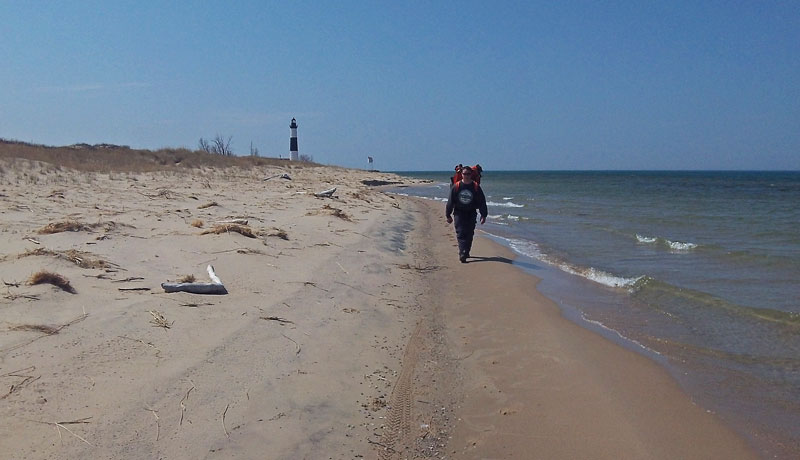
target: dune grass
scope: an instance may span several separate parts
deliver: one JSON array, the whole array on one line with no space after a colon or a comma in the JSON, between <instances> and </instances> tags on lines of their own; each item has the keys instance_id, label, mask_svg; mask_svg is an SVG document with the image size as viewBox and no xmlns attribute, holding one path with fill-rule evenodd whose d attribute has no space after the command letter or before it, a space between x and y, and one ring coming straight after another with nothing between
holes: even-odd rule
<instances>
[{"instance_id":1,"label":"dune grass","mask_svg":"<svg viewBox=\"0 0 800 460\"><path fill-rule=\"evenodd\" d=\"M90 253L76 250L56 251L44 248L36 248L38 249L29 250L17 256L17 259L32 256L50 256L70 261L82 268L91 269L103 269L107 268L112 264L99 258Z\"/></svg>"},{"instance_id":2,"label":"dune grass","mask_svg":"<svg viewBox=\"0 0 800 460\"><path fill-rule=\"evenodd\" d=\"M226 156L207 153L203 151L195 151L184 148L164 148L157 150L135 149L125 146L106 144L77 144L69 146L48 146L0 138L0 158L22 158L46 163L79 171L104 172L146 172L168 170L235 167L247 169L255 167L274 166L286 166L290 164L287 160L276 158L244 156ZM291 168L316 167L320 165L310 162L291 162Z\"/></svg>"},{"instance_id":3,"label":"dune grass","mask_svg":"<svg viewBox=\"0 0 800 460\"><path fill-rule=\"evenodd\" d=\"M69 293L76 294L77 292L66 278L61 275L43 270L41 270L30 277L28 281L28 285L51 284Z\"/></svg>"},{"instance_id":4,"label":"dune grass","mask_svg":"<svg viewBox=\"0 0 800 460\"><path fill-rule=\"evenodd\" d=\"M242 225L236 224L217 224L212 228L202 232L203 235L208 234L218 234L234 232L239 233L249 238L256 238L257 236L250 227Z\"/></svg>"}]
</instances>

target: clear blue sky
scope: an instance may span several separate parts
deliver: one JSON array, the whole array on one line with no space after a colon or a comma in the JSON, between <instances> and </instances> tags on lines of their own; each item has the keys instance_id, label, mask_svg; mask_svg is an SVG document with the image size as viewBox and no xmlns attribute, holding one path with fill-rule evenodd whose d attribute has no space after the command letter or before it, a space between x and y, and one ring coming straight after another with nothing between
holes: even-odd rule
<instances>
[{"instance_id":1,"label":"clear blue sky","mask_svg":"<svg viewBox=\"0 0 800 460\"><path fill-rule=\"evenodd\" d=\"M251 141L264 156L288 155L290 118L298 119L300 151L325 164L365 168L368 154L381 170L450 170L455 163L481 163L488 170L513 169L800 169L800 1L645 1L614 2L530 1L510 2L196 1L101 1L49 2L0 0L0 137L51 145L104 142L153 149L167 146L196 148L199 137L231 136L235 153L248 154Z\"/></svg>"}]
</instances>

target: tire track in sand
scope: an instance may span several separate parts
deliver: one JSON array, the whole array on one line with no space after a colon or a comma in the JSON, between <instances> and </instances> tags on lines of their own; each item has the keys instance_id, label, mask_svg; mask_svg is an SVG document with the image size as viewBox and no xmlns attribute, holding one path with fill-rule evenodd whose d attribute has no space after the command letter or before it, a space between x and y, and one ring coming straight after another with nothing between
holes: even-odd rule
<instances>
[{"instance_id":1,"label":"tire track in sand","mask_svg":"<svg viewBox=\"0 0 800 460\"><path fill-rule=\"evenodd\" d=\"M378 451L378 459L383 460L390 460L395 458L395 454L401 454L403 449L411 447L410 436L411 432L410 427L412 411L412 397L414 372L417 364L422 343L424 321L420 320L410 337L402 360L401 369L390 398L390 407L386 426L381 436L381 446Z\"/></svg>"}]
</instances>

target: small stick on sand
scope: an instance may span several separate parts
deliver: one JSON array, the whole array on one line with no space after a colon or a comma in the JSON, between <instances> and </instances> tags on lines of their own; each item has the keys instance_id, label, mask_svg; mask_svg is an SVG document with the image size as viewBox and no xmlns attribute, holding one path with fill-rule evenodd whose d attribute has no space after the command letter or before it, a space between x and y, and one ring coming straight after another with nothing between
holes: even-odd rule
<instances>
[{"instance_id":1,"label":"small stick on sand","mask_svg":"<svg viewBox=\"0 0 800 460\"><path fill-rule=\"evenodd\" d=\"M128 278L116 280L112 280L111 282L114 283L118 283L134 281L143 280L145 279L142 277L128 277Z\"/></svg>"},{"instance_id":2,"label":"small stick on sand","mask_svg":"<svg viewBox=\"0 0 800 460\"><path fill-rule=\"evenodd\" d=\"M155 418L157 425L157 434L156 441L158 441L160 437L160 425L159 418L156 411L155 410L148 407L144 409L152 412Z\"/></svg>"},{"instance_id":3,"label":"small stick on sand","mask_svg":"<svg viewBox=\"0 0 800 460\"><path fill-rule=\"evenodd\" d=\"M299 344L296 341L282 333L280 334L283 336L294 343L297 347L296 351L296 355L299 355L301 348Z\"/></svg>"},{"instance_id":4,"label":"small stick on sand","mask_svg":"<svg viewBox=\"0 0 800 460\"><path fill-rule=\"evenodd\" d=\"M174 322L168 322L162 313L155 310L151 310L147 311L154 317L150 322L157 327L161 327L167 329L171 328L171 327Z\"/></svg>"},{"instance_id":5,"label":"small stick on sand","mask_svg":"<svg viewBox=\"0 0 800 460\"><path fill-rule=\"evenodd\" d=\"M87 417L85 418L72 421L60 422L44 422L36 420L26 419L31 422L49 425L53 425L56 429L59 435L59 438L62 442L63 440L60 429L62 428L68 432L88 445L93 447L95 446L82 437L78 435L65 426L63 425L72 424L78 424L83 423L88 424L91 417Z\"/></svg>"},{"instance_id":6,"label":"small stick on sand","mask_svg":"<svg viewBox=\"0 0 800 460\"><path fill-rule=\"evenodd\" d=\"M294 324L294 322L280 317L274 316L268 316L266 317L260 317L260 319L275 321L279 322L280 324L284 324L288 323L290 324Z\"/></svg>"},{"instance_id":7,"label":"small stick on sand","mask_svg":"<svg viewBox=\"0 0 800 460\"><path fill-rule=\"evenodd\" d=\"M230 438L229 434L225 426L225 416L229 407L229 403L227 403L225 408L222 414L222 419L221 417L223 429L225 434L227 438Z\"/></svg>"},{"instance_id":8,"label":"small stick on sand","mask_svg":"<svg viewBox=\"0 0 800 460\"><path fill-rule=\"evenodd\" d=\"M186 405L185 407L184 401L187 401L189 396L190 392L195 389L195 387L193 383L192 386L187 392L180 402L181 412L181 416L179 424L181 426L184 418L184 414L186 410Z\"/></svg>"}]
</instances>

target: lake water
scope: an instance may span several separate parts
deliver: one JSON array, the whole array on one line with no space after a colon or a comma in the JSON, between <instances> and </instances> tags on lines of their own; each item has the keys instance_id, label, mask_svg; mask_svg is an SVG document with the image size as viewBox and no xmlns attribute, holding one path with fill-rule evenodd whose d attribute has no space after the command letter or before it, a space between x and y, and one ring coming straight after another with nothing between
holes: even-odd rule
<instances>
[{"instance_id":1,"label":"lake water","mask_svg":"<svg viewBox=\"0 0 800 460\"><path fill-rule=\"evenodd\" d=\"M487 224L477 228L518 253L518 264L543 279L539 290L560 304L565 316L618 342L643 353L667 367L692 398L748 437L764 455L800 459L800 172L485 172L482 182L489 206ZM402 172L398 174L431 180L431 185L397 188L393 192L445 201L449 188L449 172Z\"/></svg>"}]
</instances>

